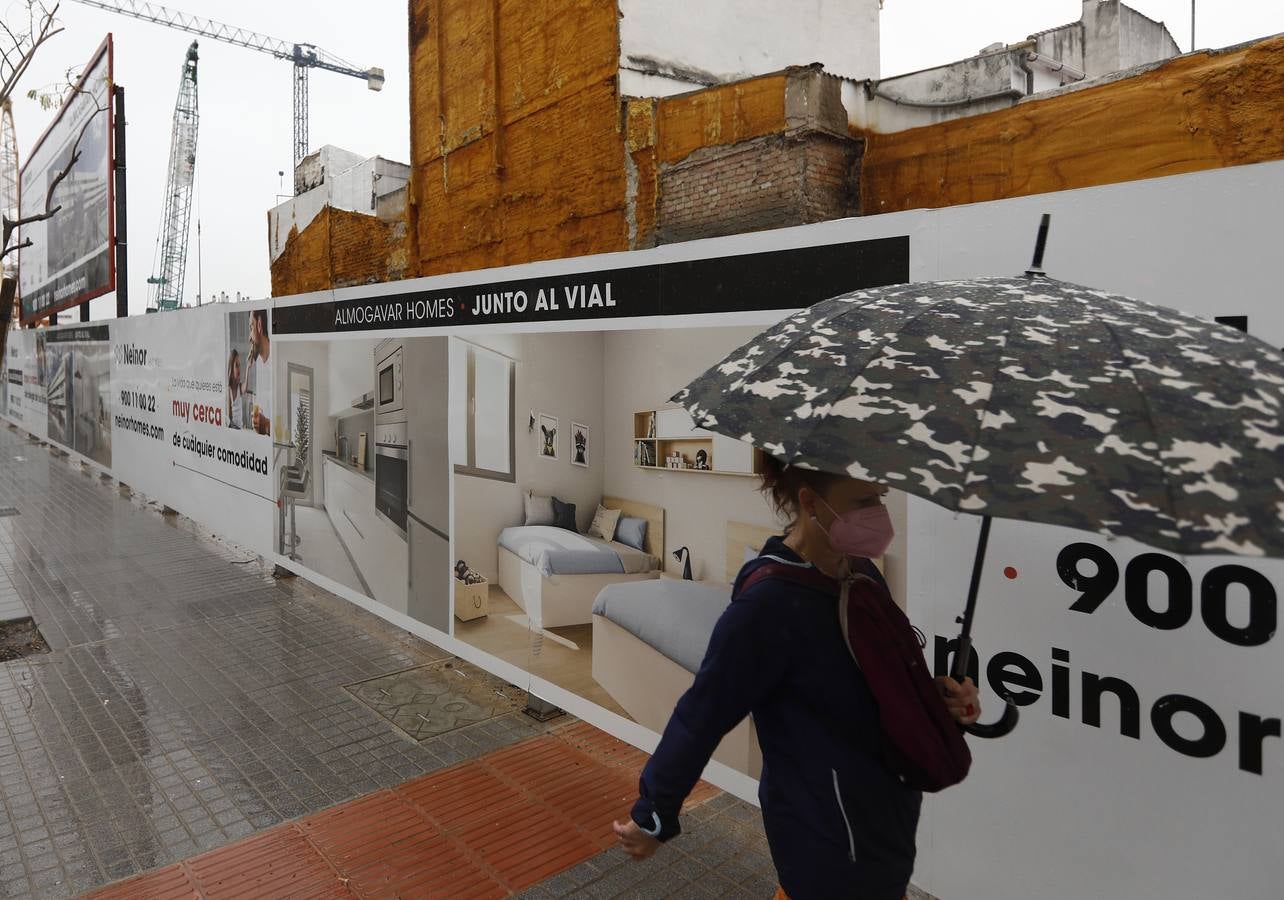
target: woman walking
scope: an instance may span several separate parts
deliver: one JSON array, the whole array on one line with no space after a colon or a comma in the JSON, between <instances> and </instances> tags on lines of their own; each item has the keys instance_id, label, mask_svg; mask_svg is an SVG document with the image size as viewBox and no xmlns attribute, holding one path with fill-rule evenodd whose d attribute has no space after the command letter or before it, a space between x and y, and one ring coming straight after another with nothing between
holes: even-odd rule
<instances>
[{"instance_id":1,"label":"woman walking","mask_svg":"<svg viewBox=\"0 0 1284 900\"><path fill-rule=\"evenodd\" d=\"M783 536L772 538L738 576L732 600L715 627L703 662L691 688L680 698L655 752L641 773L639 797L628 820L614 825L627 853L642 860L679 832L678 812L723 736L751 713L764 758L758 798L781 889L777 896L798 900L845 898L898 900L905 894L913 869L921 793L903 784L884 764L887 750L873 696L849 650L832 594L779 578L764 578L741 590L753 568L770 563L812 568L837 581L855 571L885 583L869 559L883 555L893 536L892 524L881 499L887 489L859 479L788 467L769 457L762 490L791 521ZM976 689L970 678L961 685L946 677L936 681L952 717L961 724L974 723L981 713Z\"/></svg>"}]
</instances>

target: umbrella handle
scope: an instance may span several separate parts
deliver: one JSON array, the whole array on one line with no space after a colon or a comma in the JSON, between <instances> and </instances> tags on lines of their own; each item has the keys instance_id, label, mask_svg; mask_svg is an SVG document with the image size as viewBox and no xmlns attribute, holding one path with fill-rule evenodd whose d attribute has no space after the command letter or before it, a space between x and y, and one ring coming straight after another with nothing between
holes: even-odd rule
<instances>
[{"instance_id":1,"label":"umbrella handle","mask_svg":"<svg viewBox=\"0 0 1284 900\"><path fill-rule=\"evenodd\" d=\"M997 722L990 724L976 723L962 726L967 733L977 737L988 739L1000 738L1012 732L1015 728L1019 719L1019 709L1011 700L1007 700L1002 716Z\"/></svg>"},{"instance_id":2,"label":"umbrella handle","mask_svg":"<svg viewBox=\"0 0 1284 900\"><path fill-rule=\"evenodd\" d=\"M953 680L961 684L968 675L968 669L972 656L972 644L971 635L977 596L991 524L990 516L986 515L982 520L964 614L960 618L961 627L950 675ZM989 739L1002 737L1014 730L1019 719L1019 709L1009 698L1001 717L996 723L983 725L979 723L963 726L966 732L975 736ZM1045 214L1039 252L1041 257L1043 240L1046 236L1047 218Z\"/></svg>"}]
</instances>

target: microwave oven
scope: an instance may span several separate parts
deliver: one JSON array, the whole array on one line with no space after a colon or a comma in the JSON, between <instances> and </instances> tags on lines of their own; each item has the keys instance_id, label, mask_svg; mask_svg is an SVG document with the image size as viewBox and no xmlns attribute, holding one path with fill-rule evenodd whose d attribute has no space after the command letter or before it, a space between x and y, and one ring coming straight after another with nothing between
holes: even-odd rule
<instances>
[{"instance_id":1,"label":"microwave oven","mask_svg":"<svg viewBox=\"0 0 1284 900\"><path fill-rule=\"evenodd\" d=\"M400 342L393 344L381 344L376 350L375 381L376 416L383 417L393 414L404 416L403 347Z\"/></svg>"}]
</instances>

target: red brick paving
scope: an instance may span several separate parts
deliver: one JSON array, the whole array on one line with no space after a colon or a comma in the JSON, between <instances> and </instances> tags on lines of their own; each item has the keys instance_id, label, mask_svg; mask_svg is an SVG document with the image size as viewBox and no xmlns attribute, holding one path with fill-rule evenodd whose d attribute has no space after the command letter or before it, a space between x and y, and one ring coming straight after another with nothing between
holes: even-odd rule
<instances>
[{"instance_id":1,"label":"red brick paving","mask_svg":"<svg viewBox=\"0 0 1284 900\"><path fill-rule=\"evenodd\" d=\"M611 822L626 815L637 792L637 775L647 755L583 723L575 724L261 833L178 864L109 886L90 897L168 900L182 898L316 897L409 898L415 897L492 898L517 893L614 845ZM688 805L704 802L719 792L702 781L693 793Z\"/></svg>"}]
</instances>

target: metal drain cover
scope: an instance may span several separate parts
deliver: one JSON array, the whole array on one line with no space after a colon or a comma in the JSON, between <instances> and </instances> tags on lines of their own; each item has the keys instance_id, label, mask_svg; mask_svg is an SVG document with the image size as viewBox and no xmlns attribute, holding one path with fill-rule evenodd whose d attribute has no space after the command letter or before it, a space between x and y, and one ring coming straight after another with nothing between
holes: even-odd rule
<instances>
[{"instance_id":1,"label":"metal drain cover","mask_svg":"<svg viewBox=\"0 0 1284 900\"><path fill-rule=\"evenodd\" d=\"M345 687L347 691L391 724L412 738L420 741L521 709L525 703L525 692L502 680L460 660L451 659L382 676Z\"/></svg>"},{"instance_id":2,"label":"metal drain cover","mask_svg":"<svg viewBox=\"0 0 1284 900\"><path fill-rule=\"evenodd\" d=\"M15 507L7 506L5 507L0 507L0 517L8 517L20 515L20 511Z\"/></svg>"}]
</instances>

